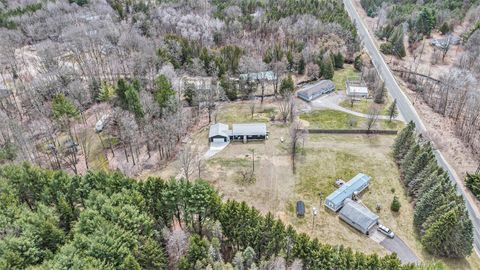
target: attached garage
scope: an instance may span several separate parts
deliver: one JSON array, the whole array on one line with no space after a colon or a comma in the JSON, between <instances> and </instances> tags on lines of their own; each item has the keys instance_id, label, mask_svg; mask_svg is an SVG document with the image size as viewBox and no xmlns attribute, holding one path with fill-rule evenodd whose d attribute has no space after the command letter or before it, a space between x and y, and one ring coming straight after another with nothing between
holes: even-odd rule
<instances>
[{"instance_id":1,"label":"attached garage","mask_svg":"<svg viewBox=\"0 0 480 270\"><path fill-rule=\"evenodd\" d=\"M218 123L211 126L210 125L209 136L209 141L212 142L218 142L216 143L223 142L229 142L230 140L230 135L231 131L229 130L228 125L220 123Z\"/></svg>"},{"instance_id":2,"label":"attached garage","mask_svg":"<svg viewBox=\"0 0 480 270\"><path fill-rule=\"evenodd\" d=\"M347 198L342 209L340 210L339 215L341 219L356 229L364 234L368 235L370 230L375 226L378 222L379 217L373 213L366 207L361 204L354 201L349 198Z\"/></svg>"}]
</instances>

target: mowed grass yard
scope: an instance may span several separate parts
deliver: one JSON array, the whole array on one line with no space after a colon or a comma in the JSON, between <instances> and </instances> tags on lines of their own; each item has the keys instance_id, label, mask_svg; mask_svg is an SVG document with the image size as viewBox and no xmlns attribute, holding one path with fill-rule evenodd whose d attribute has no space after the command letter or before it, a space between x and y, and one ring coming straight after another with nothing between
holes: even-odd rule
<instances>
[{"instance_id":1,"label":"mowed grass yard","mask_svg":"<svg viewBox=\"0 0 480 270\"><path fill-rule=\"evenodd\" d=\"M317 110L306 113L300 114L299 118L304 121L306 126L310 128L331 129L365 129L367 125L367 118L357 116L347 113L339 111L333 110ZM381 129L399 129L403 128L404 124L403 122L395 120L390 121L378 119L374 125L374 128Z\"/></svg>"},{"instance_id":2,"label":"mowed grass yard","mask_svg":"<svg viewBox=\"0 0 480 270\"><path fill-rule=\"evenodd\" d=\"M379 245L340 220L336 214L326 210L323 205L319 206L320 200L318 193L322 193L322 204L328 195L336 189L335 180L339 178L347 181L360 172L364 173L372 177L371 186L361 194L361 202L374 212L378 202L382 209L378 214L381 222L390 228L415 250L417 245L414 235L413 220L413 209L409 203L400 183L398 170L390 155L394 136L340 135L328 135L310 134L308 142L305 147L305 156L299 164L296 177L295 200L291 201L289 212L289 219L296 227L317 237L324 242L334 245L342 245L368 253L388 254L386 250ZM293 206L296 200L302 200L306 203L307 215L305 219L296 218ZM394 195L398 196L402 205L400 212L396 214L390 211L390 204ZM316 224L313 230L311 212L312 206L320 210L316 220Z\"/></svg>"}]
</instances>

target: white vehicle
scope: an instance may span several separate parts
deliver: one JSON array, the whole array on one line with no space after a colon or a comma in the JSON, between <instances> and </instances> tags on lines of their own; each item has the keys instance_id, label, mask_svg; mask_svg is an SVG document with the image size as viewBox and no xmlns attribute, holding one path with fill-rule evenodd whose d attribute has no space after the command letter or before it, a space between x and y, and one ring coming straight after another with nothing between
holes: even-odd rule
<instances>
[{"instance_id":1,"label":"white vehicle","mask_svg":"<svg viewBox=\"0 0 480 270\"><path fill-rule=\"evenodd\" d=\"M105 127L107 124L110 117L110 115L108 114L104 114L97 122L95 126L95 130L97 133L102 132Z\"/></svg>"},{"instance_id":2,"label":"white vehicle","mask_svg":"<svg viewBox=\"0 0 480 270\"><path fill-rule=\"evenodd\" d=\"M393 239L395 235L389 228L381 224L379 224L377 230L388 237Z\"/></svg>"}]
</instances>

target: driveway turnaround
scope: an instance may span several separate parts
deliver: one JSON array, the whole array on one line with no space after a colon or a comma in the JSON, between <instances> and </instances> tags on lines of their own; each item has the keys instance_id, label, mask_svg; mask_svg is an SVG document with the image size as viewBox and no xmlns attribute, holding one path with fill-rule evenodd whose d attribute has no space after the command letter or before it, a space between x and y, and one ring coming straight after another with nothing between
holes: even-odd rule
<instances>
[{"instance_id":1,"label":"driveway turnaround","mask_svg":"<svg viewBox=\"0 0 480 270\"><path fill-rule=\"evenodd\" d=\"M411 249L405 243L402 239L397 236L392 239L387 237L381 233L377 231L375 226L373 233L371 231L369 238L378 243L386 249L391 252L396 253L402 263L412 263L419 264L422 262Z\"/></svg>"}]
</instances>

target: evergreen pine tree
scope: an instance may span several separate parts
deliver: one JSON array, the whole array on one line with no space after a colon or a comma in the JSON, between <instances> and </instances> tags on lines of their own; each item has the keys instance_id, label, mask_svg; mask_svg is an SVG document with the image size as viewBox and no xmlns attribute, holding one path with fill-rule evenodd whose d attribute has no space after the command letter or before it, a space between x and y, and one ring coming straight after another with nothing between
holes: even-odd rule
<instances>
[{"instance_id":1,"label":"evergreen pine tree","mask_svg":"<svg viewBox=\"0 0 480 270\"><path fill-rule=\"evenodd\" d=\"M127 90L128 86L126 81L123 79L121 79L117 81L117 86L115 92L116 90L116 95L119 100L120 106L123 108L125 108L127 103L126 94L125 94Z\"/></svg>"},{"instance_id":2,"label":"evergreen pine tree","mask_svg":"<svg viewBox=\"0 0 480 270\"><path fill-rule=\"evenodd\" d=\"M445 204L446 200L445 196L442 194L445 189L445 183L438 183L433 187L429 190L424 193L419 199L414 209L414 224L417 228L422 229L423 223L427 220L429 216L433 214L433 211L438 208Z\"/></svg>"},{"instance_id":3,"label":"evergreen pine tree","mask_svg":"<svg viewBox=\"0 0 480 270\"><path fill-rule=\"evenodd\" d=\"M442 214L429 226L421 240L422 243L429 252L437 256L458 258L470 255L472 251L473 235L471 220L463 218L468 214L457 207L453 207L446 212L441 212Z\"/></svg>"},{"instance_id":4,"label":"evergreen pine tree","mask_svg":"<svg viewBox=\"0 0 480 270\"><path fill-rule=\"evenodd\" d=\"M393 152L394 156L398 163L401 163L406 153L409 149L411 144L415 139L414 134L415 124L411 121L400 133L395 140L395 142L393 148Z\"/></svg>"},{"instance_id":5,"label":"evergreen pine tree","mask_svg":"<svg viewBox=\"0 0 480 270\"><path fill-rule=\"evenodd\" d=\"M334 74L334 68L330 57L327 57L327 58L322 65L323 68L322 73L322 74L325 79L332 79Z\"/></svg>"},{"instance_id":6,"label":"evergreen pine tree","mask_svg":"<svg viewBox=\"0 0 480 270\"><path fill-rule=\"evenodd\" d=\"M397 117L398 115L397 101L395 98L394 100L391 105L390 105L388 109L389 121L392 121L392 119Z\"/></svg>"},{"instance_id":7,"label":"evergreen pine tree","mask_svg":"<svg viewBox=\"0 0 480 270\"><path fill-rule=\"evenodd\" d=\"M125 95L127 102L127 109L134 114L138 118L143 118L144 114L140 100L139 93L135 90L133 86L128 86Z\"/></svg>"},{"instance_id":8,"label":"evergreen pine tree","mask_svg":"<svg viewBox=\"0 0 480 270\"><path fill-rule=\"evenodd\" d=\"M102 102L108 102L113 96L115 91L112 85L108 84L106 81L102 81L97 98L97 101Z\"/></svg>"},{"instance_id":9,"label":"evergreen pine tree","mask_svg":"<svg viewBox=\"0 0 480 270\"><path fill-rule=\"evenodd\" d=\"M302 75L305 74L306 65L305 60L303 57L301 57L298 64L297 70L298 74Z\"/></svg>"},{"instance_id":10,"label":"evergreen pine tree","mask_svg":"<svg viewBox=\"0 0 480 270\"><path fill-rule=\"evenodd\" d=\"M340 53L342 52L338 52L338 53L334 55L334 58L335 68L339 69L343 68L344 60L344 56Z\"/></svg>"},{"instance_id":11,"label":"evergreen pine tree","mask_svg":"<svg viewBox=\"0 0 480 270\"><path fill-rule=\"evenodd\" d=\"M418 154L420 154L414 158L416 159L407 167L404 167L404 174L405 172L404 181L407 186L416 176L419 172L427 166L430 161L434 160L433 152L432 151L431 146L429 143L422 147L422 148Z\"/></svg>"},{"instance_id":12,"label":"evergreen pine tree","mask_svg":"<svg viewBox=\"0 0 480 270\"><path fill-rule=\"evenodd\" d=\"M400 169L404 176L412 164L413 165L421 149L418 143L415 142L413 145L411 145L407 153L401 163Z\"/></svg>"}]
</instances>

